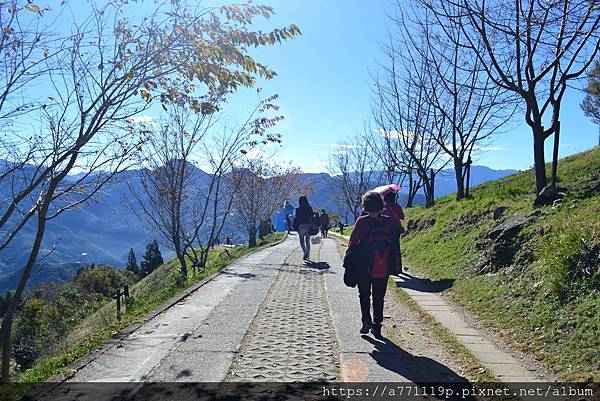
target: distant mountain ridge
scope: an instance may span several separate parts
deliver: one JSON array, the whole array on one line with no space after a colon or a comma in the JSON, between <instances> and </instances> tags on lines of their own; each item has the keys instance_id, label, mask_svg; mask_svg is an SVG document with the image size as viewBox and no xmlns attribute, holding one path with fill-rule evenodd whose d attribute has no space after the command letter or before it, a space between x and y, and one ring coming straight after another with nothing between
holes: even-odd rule
<instances>
[{"instance_id":1,"label":"distant mountain ridge","mask_svg":"<svg viewBox=\"0 0 600 401\"><path fill-rule=\"evenodd\" d=\"M47 255L39 264L34 282L44 282L43 265L55 267L48 278L61 281L74 274L76 265L94 263L108 264L118 267L124 267L129 249L133 247L139 262L147 243L156 238L160 241L158 234L150 232L132 211L128 207L123 197L132 197L130 189L140 188L140 170L130 170L120 174L112 183L101 189L93 201L67 212L48 223L44 241L40 255ZM15 279L27 256L27 249L35 233L35 225L32 223L25 226L21 233L17 236L11 246L0 254L0 293L12 289ZM314 208L337 211L338 207L331 196L330 175L326 173L303 173L299 178L302 185L309 185L311 190L308 196ZM471 176L473 185L500 178L515 172L515 170L495 170L482 166L473 166ZM453 170L445 170L439 174L436 183L436 197L447 195L455 191ZM242 242L247 239L244 231L228 225L223 232L223 236L233 234L234 241ZM194 167L200 185L208 182L209 174ZM68 272L63 275L57 272L56 265L69 264ZM421 193L416 195L415 204L421 204L425 201ZM165 247L160 247L166 259L173 255ZM0 188L0 197L9 197L8 193ZM401 203L405 203L405 195L401 192ZM292 199L292 203L296 204L297 199Z\"/></svg>"}]
</instances>

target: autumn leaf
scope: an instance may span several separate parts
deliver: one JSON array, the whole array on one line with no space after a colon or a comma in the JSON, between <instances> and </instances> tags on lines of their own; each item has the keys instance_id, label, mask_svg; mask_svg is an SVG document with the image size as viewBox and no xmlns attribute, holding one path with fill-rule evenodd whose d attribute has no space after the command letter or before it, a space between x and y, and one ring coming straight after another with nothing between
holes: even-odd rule
<instances>
[{"instance_id":1,"label":"autumn leaf","mask_svg":"<svg viewBox=\"0 0 600 401\"><path fill-rule=\"evenodd\" d=\"M32 4L30 5L24 6L25 10L36 13L40 15L42 15L42 11L40 7L38 5Z\"/></svg>"}]
</instances>

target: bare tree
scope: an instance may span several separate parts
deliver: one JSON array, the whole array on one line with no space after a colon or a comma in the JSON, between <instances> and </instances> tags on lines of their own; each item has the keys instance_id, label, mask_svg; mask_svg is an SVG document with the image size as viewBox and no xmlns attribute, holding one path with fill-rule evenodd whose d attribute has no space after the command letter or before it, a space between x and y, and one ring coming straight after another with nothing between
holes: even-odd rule
<instances>
[{"instance_id":1,"label":"bare tree","mask_svg":"<svg viewBox=\"0 0 600 401\"><path fill-rule=\"evenodd\" d=\"M300 171L296 168L279 166L260 156L256 157L246 157L243 161L239 161L231 177L237 187L233 195L232 219L235 224L245 229L248 233L249 247L257 247L256 234L260 224L265 221L270 221L273 213L282 207L284 201L288 200L294 194L299 192L298 177Z\"/></svg>"},{"instance_id":2,"label":"bare tree","mask_svg":"<svg viewBox=\"0 0 600 401\"><path fill-rule=\"evenodd\" d=\"M380 167L384 172L385 182L393 183L407 187L407 198L405 206L408 208L413 206L416 195L423 186L423 181L419 179L415 169L415 164L410 154L404 146L403 142L398 140L392 135L387 134L383 127L375 131L371 141L371 147L376 155L379 162ZM380 97L379 106L377 100L372 100L372 113L377 124L380 127L387 125L387 118L382 107L380 107L382 99ZM375 98L379 96L383 95L383 88L378 87L381 83L379 75L372 78L375 83Z\"/></svg>"},{"instance_id":3,"label":"bare tree","mask_svg":"<svg viewBox=\"0 0 600 401\"><path fill-rule=\"evenodd\" d=\"M173 1L133 24L121 15L128 1L113 1L101 9L90 3L90 16L82 21L74 21L71 35L56 42L56 49L62 49L60 56L45 58L46 70L44 77L45 89L49 96L33 121L39 125L39 136L26 139L25 148L35 143L32 165L20 163L23 170L11 173L11 177L26 176L27 180L14 182L10 198L0 210L0 253L11 242L28 221L35 223L35 234L17 287L2 322L2 381L8 381L11 349L11 331L14 315L34 265L40 253L47 221L74 207L87 201L120 170L128 164L145 138L136 137L131 118L149 108L155 97L164 105L171 103L184 104L200 113L211 114L217 108L212 99L235 90L239 85L252 86L256 75L271 78L275 73L246 54L248 45L270 44L300 34L295 26L267 33L252 32L246 29L256 15L271 16L272 8L252 4L214 9L190 9L181 1ZM82 172L76 179L70 178L73 172ZM193 91L200 83L204 91ZM19 144L14 136L8 144ZM29 94L36 89L28 86ZM100 169L109 173L99 174ZM26 149L22 154L30 155Z\"/></svg>"},{"instance_id":4,"label":"bare tree","mask_svg":"<svg viewBox=\"0 0 600 401\"><path fill-rule=\"evenodd\" d=\"M429 100L431 88L425 84L429 73L426 59L412 49L409 44L390 35L388 43L382 46L385 59L380 65L381 72L375 78L374 87L373 116L380 129L391 155L406 173L411 172L408 176L409 180L413 180L413 171L418 183L408 182L415 192L422 185L426 200L426 206L433 206L435 197L435 176L448 163L443 158L443 150L436 139L441 136L442 125L437 123L440 117L439 113Z\"/></svg>"},{"instance_id":5,"label":"bare tree","mask_svg":"<svg viewBox=\"0 0 600 401\"><path fill-rule=\"evenodd\" d=\"M233 201L232 193L236 192L238 183L225 179L234 172L234 163L241 153L246 152L257 143L265 143L279 140L278 136L267 132L266 128L271 127L283 117L279 116L268 118L263 113L272 108L278 108L272 103L276 95L258 103L245 122L233 128L226 123L219 128L213 121L213 115L199 114L179 105L171 108L160 123L151 125L158 126L145 147L144 168L140 173L141 192L136 191L137 180L129 183L129 191L132 195L131 209L152 232L157 232L176 254L180 264L180 272L183 279L188 277L188 258L192 263L193 272L205 266L210 248L217 242L225 223Z\"/></svg>"},{"instance_id":6,"label":"bare tree","mask_svg":"<svg viewBox=\"0 0 600 401\"><path fill-rule=\"evenodd\" d=\"M204 183L194 182L200 181L202 172L194 167L192 158L194 150L205 139L213 115L197 114L181 106L173 106L161 121L151 125L159 125L159 127L149 129L151 133L147 144L144 148L144 168L135 179L128 183L132 199L128 199L132 210L138 217L152 232L157 233L167 242L174 251L179 262L181 275L185 279L188 273L186 255L190 244L185 240L187 232L194 230L190 227L195 221L195 203ZM141 185L141 191L137 190L138 178Z\"/></svg>"},{"instance_id":7,"label":"bare tree","mask_svg":"<svg viewBox=\"0 0 600 401\"><path fill-rule=\"evenodd\" d=\"M495 85L519 95L525 110L524 117L532 132L537 195L547 184L544 151L544 141L554 134L552 185L556 185L558 152L560 129L560 115L562 100L570 82L580 77L595 59L599 49L598 30L600 22L600 9L596 1L584 0L575 1L565 0L544 1L530 0L497 0L484 2L472 0L420 0L432 13L450 41L471 51ZM448 33L451 26L459 26L463 34L458 37Z\"/></svg>"},{"instance_id":8,"label":"bare tree","mask_svg":"<svg viewBox=\"0 0 600 401\"><path fill-rule=\"evenodd\" d=\"M363 194L380 183L382 176L381 171L377 171L377 155L369 145L373 141L370 137L370 129L366 125L364 131L345 141L341 142L329 153L329 171L330 175L329 182L333 196L337 204L342 205L341 209L346 216L350 214L355 221L361 214L361 199Z\"/></svg>"},{"instance_id":9,"label":"bare tree","mask_svg":"<svg viewBox=\"0 0 600 401\"><path fill-rule=\"evenodd\" d=\"M438 117L434 122L436 126L434 138L443 151L450 157L454 168L457 191L455 199L459 200L465 197L465 168L473 153L510 121L516 109L513 99L505 88L495 85L477 58L467 49L460 46L462 31L455 21L451 21L443 28L437 25L429 10L414 4L405 8L398 2L398 15L391 18L404 44L420 56L410 58L424 64L427 73L422 75L427 80L419 84L427 88L425 92ZM480 40L476 45L480 49L484 48Z\"/></svg>"}]
</instances>

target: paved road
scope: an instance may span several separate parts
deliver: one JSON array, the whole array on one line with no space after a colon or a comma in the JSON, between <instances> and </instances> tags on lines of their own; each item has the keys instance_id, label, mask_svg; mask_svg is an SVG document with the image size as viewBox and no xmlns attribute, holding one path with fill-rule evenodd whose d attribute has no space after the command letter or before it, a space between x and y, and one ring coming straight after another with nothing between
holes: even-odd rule
<instances>
[{"instance_id":1,"label":"paved road","mask_svg":"<svg viewBox=\"0 0 600 401\"><path fill-rule=\"evenodd\" d=\"M77 371L68 383L63 383L43 399L65 399L66 394L78 394L74 399L83 400L85 391L74 391L75 382L135 383L140 382L189 382L256 381L273 382L306 381L426 382L433 379L441 381L460 381L465 380L434 360L412 355L387 339L379 340L358 333L361 323L357 290L345 287L342 279L343 269L335 240L328 239L313 247L312 263L302 261L296 236L291 236L280 245L260 251L243 259L224 270L213 279L124 338L114 342ZM132 386L104 386L106 398L96 393L86 395L91 399L112 399L117 392L132 391Z\"/></svg>"}]
</instances>

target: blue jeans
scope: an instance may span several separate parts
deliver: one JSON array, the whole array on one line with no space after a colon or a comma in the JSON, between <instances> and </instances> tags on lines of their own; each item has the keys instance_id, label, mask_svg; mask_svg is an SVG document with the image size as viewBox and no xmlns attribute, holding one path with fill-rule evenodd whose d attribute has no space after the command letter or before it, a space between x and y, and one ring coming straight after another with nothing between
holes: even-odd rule
<instances>
[{"instance_id":1,"label":"blue jeans","mask_svg":"<svg viewBox=\"0 0 600 401\"><path fill-rule=\"evenodd\" d=\"M298 228L299 237L300 243L300 245L303 251L304 255L310 255L311 245L310 239L310 235L309 233L312 226L311 224L300 224Z\"/></svg>"}]
</instances>

